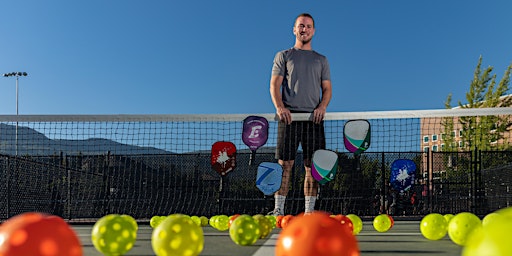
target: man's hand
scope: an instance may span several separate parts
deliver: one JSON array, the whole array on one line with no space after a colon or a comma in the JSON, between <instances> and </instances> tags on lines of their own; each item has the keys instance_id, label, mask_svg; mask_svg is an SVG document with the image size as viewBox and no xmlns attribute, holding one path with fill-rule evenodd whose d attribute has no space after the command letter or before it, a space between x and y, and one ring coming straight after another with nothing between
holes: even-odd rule
<instances>
[{"instance_id":1,"label":"man's hand","mask_svg":"<svg viewBox=\"0 0 512 256\"><path fill-rule=\"evenodd\" d=\"M289 109L282 107L280 108L278 108L276 112L280 120L289 125L292 121L291 113Z\"/></svg>"},{"instance_id":2,"label":"man's hand","mask_svg":"<svg viewBox=\"0 0 512 256\"><path fill-rule=\"evenodd\" d=\"M313 122L317 124L319 124L324 119L326 111L326 108L319 107L315 109L313 113Z\"/></svg>"}]
</instances>

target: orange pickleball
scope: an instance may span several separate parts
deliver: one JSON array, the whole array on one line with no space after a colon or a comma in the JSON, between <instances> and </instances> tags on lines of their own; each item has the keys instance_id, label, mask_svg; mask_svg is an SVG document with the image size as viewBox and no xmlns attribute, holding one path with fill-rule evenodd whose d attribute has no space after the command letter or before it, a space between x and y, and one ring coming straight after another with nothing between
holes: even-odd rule
<instances>
[{"instance_id":1,"label":"orange pickleball","mask_svg":"<svg viewBox=\"0 0 512 256\"><path fill-rule=\"evenodd\" d=\"M0 240L0 256L18 256L22 255L39 256L82 256L83 254L81 243L73 229L61 218L57 216L33 212L28 212L13 217L9 219L0 226L0 237L4 238Z\"/></svg>"},{"instance_id":2,"label":"orange pickleball","mask_svg":"<svg viewBox=\"0 0 512 256\"><path fill-rule=\"evenodd\" d=\"M281 222L282 224L282 220L284 217L284 215L279 215L277 216L276 217L276 227L278 228L282 228Z\"/></svg>"},{"instance_id":3,"label":"orange pickleball","mask_svg":"<svg viewBox=\"0 0 512 256\"><path fill-rule=\"evenodd\" d=\"M314 212L314 213L294 218L285 229L282 230L277 241L275 253L276 256L309 256L313 255L318 256L359 256L360 254L358 243L354 235L341 223L327 214L322 212Z\"/></svg>"},{"instance_id":4,"label":"orange pickleball","mask_svg":"<svg viewBox=\"0 0 512 256\"><path fill-rule=\"evenodd\" d=\"M292 215L288 214L290 215L285 215L281 220L280 224L282 229L285 229L289 224L295 217L296 216Z\"/></svg>"}]
</instances>

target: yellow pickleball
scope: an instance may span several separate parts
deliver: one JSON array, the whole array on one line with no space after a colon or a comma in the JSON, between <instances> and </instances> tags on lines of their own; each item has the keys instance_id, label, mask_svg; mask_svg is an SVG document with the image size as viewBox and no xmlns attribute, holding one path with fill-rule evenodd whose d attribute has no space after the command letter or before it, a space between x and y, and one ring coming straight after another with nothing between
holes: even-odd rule
<instances>
[{"instance_id":1,"label":"yellow pickleball","mask_svg":"<svg viewBox=\"0 0 512 256\"><path fill-rule=\"evenodd\" d=\"M174 214L169 216L158 225L153 231L151 241L153 251L158 256L183 255L192 256L196 256L200 254L204 247L204 236L202 228L195 223L190 217L179 214Z\"/></svg>"},{"instance_id":2,"label":"yellow pickleball","mask_svg":"<svg viewBox=\"0 0 512 256\"><path fill-rule=\"evenodd\" d=\"M94 225L92 231L92 243L97 250L105 255L124 255L130 250L131 250L136 240L138 227L136 222L130 215L110 214L99 219Z\"/></svg>"}]
</instances>

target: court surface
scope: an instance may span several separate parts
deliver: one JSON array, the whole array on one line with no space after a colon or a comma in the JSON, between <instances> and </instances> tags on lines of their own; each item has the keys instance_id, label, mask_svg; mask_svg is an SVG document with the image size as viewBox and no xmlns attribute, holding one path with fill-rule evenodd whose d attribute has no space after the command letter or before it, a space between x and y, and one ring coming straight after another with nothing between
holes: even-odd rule
<instances>
[{"instance_id":1,"label":"court surface","mask_svg":"<svg viewBox=\"0 0 512 256\"><path fill-rule=\"evenodd\" d=\"M362 231L357 236L361 253L364 256L400 256L404 255L425 256L446 256L461 255L462 248L451 241L448 236L439 241L432 241L428 240L421 235L419 228L419 221L396 221L394 227L386 233L380 233L374 230L371 222L364 222ZM199 255L208 256L270 256L274 255L274 251L280 229L275 229L269 238L258 240L257 243L251 246L241 246L237 245L230 239L228 231L221 232L211 227L204 227L205 242L203 252ZM126 255L151 256L155 255L151 247L151 234L153 229L148 225L140 224L138 232L137 241L133 248ZM74 230L76 231L83 245L84 251L84 255L89 256L103 255L96 250L91 241L91 235L92 225L73 225Z\"/></svg>"}]
</instances>

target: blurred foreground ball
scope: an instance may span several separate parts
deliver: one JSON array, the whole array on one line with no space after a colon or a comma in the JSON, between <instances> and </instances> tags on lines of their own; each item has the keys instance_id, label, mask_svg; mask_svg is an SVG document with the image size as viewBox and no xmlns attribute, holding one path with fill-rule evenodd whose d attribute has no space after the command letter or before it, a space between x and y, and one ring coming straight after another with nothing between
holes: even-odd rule
<instances>
[{"instance_id":1,"label":"blurred foreground ball","mask_svg":"<svg viewBox=\"0 0 512 256\"><path fill-rule=\"evenodd\" d=\"M420 231L424 237L430 240L439 240L446 236L448 229L448 225L446 220L444 216L438 213L431 213L422 218L420 225Z\"/></svg>"},{"instance_id":2,"label":"blurred foreground ball","mask_svg":"<svg viewBox=\"0 0 512 256\"><path fill-rule=\"evenodd\" d=\"M474 229L468 237L466 244L462 252L462 256L484 256L507 255L512 255L512 244L509 239L512 235L512 218L503 214L499 214L499 211L491 215L490 219L488 219L482 227Z\"/></svg>"},{"instance_id":3,"label":"blurred foreground ball","mask_svg":"<svg viewBox=\"0 0 512 256\"><path fill-rule=\"evenodd\" d=\"M105 255L122 255L128 252L133 246L135 242L138 228L136 221L131 216L116 214L109 214L99 219L94 225L92 231L92 243L97 250Z\"/></svg>"},{"instance_id":4,"label":"blurred foreground ball","mask_svg":"<svg viewBox=\"0 0 512 256\"><path fill-rule=\"evenodd\" d=\"M342 224L342 226L348 229L350 233L354 234L354 225L352 221L348 216L340 214L337 220Z\"/></svg>"},{"instance_id":5,"label":"blurred foreground ball","mask_svg":"<svg viewBox=\"0 0 512 256\"><path fill-rule=\"evenodd\" d=\"M24 255L37 256L79 256L83 255L82 248L79 240L72 228L61 218L57 216L33 212L29 212L12 217L0 225L0 255L5 256L20 256Z\"/></svg>"},{"instance_id":6,"label":"blurred foreground ball","mask_svg":"<svg viewBox=\"0 0 512 256\"><path fill-rule=\"evenodd\" d=\"M354 235L338 221L325 213L319 212L314 213L297 217L284 229L281 232L277 241L275 253L276 256L335 256L356 256L360 254L358 243Z\"/></svg>"},{"instance_id":7,"label":"blurred foreground ball","mask_svg":"<svg viewBox=\"0 0 512 256\"><path fill-rule=\"evenodd\" d=\"M200 254L204 247L204 236L202 228L195 223L191 218L180 214L174 214L169 216L154 229L152 235L151 242L154 253L158 256L183 255L192 256L196 256Z\"/></svg>"}]
</instances>

